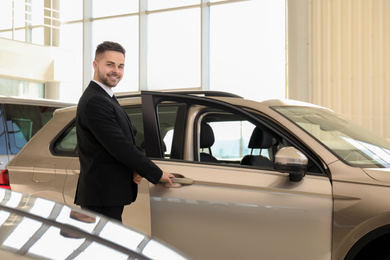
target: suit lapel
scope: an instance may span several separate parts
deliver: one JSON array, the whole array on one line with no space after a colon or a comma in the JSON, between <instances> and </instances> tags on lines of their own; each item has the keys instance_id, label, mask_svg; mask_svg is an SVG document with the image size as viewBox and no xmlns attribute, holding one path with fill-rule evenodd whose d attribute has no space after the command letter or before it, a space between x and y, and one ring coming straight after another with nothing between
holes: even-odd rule
<instances>
[{"instance_id":1,"label":"suit lapel","mask_svg":"<svg viewBox=\"0 0 390 260\"><path fill-rule=\"evenodd\" d=\"M112 102L114 106L122 115L125 119L127 123L130 130L132 136L133 142L135 142L133 130L131 122L129 117L125 111L119 103L115 96L111 97L110 96L104 89L97 84L95 82L91 81L88 87L92 87L93 89L97 91L101 94L105 96Z\"/></svg>"},{"instance_id":2,"label":"suit lapel","mask_svg":"<svg viewBox=\"0 0 390 260\"><path fill-rule=\"evenodd\" d=\"M113 102L115 107L120 110L120 114L121 112L122 114L126 120L127 123L129 127L130 131L132 135L133 141L135 141L134 136L133 129L131 121L129 117L123 108L119 103L115 96L114 96L110 99L112 99L112 103Z\"/></svg>"}]
</instances>

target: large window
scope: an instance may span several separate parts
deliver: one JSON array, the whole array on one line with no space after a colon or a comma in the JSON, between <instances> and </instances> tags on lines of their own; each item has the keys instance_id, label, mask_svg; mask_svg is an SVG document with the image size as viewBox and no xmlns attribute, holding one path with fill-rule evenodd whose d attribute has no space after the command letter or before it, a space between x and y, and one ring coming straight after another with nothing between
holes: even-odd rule
<instances>
[{"instance_id":1,"label":"large window","mask_svg":"<svg viewBox=\"0 0 390 260\"><path fill-rule=\"evenodd\" d=\"M106 40L120 42L126 49L126 70L123 79L114 90L118 92L129 91L175 89L205 89L229 91L255 100L285 97L285 0L152 0L144 1L112 0L108 5L106 0L50 0L6 0L0 2L0 37L37 44L58 46L63 51L71 53L62 57L64 61L59 60L52 64L53 74L61 73L60 98L77 102L83 90L93 76L92 63L96 46Z\"/></svg>"},{"instance_id":2,"label":"large window","mask_svg":"<svg viewBox=\"0 0 390 260\"><path fill-rule=\"evenodd\" d=\"M253 0L221 5L216 5L211 7L210 22L210 88L214 90L223 90L235 93L247 98L258 100L284 97L285 75L285 46L284 1L261 1Z\"/></svg>"},{"instance_id":3,"label":"large window","mask_svg":"<svg viewBox=\"0 0 390 260\"><path fill-rule=\"evenodd\" d=\"M4 104L6 113L5 118L7 123L6 127L7 127L8 134L10 145L9 143L10 154L17 154L32 137L52 118L54 110L58 108L54 107L35 106Z\"/></svg>"},{"instance_id":4,"label":"large window","mask_svg":"<svg viewBox=\"0 0 390 260\"><path fill-rule=\"evenodd\" d=\"M97 45L105 41L114 41L120 43L126 49L125 70L124 77L115 89L115 91L138 91L138 85L139 64L138 47L139 40L138 35L138 16L130 16L128 17L124 17L109 19L98 20L93 23L92 36L92 41L93 45L92 50L96 49ZM125 28L123 33L118 33L118 30L112 28Z\"/></svg>"},{"instance_id":5,"label":"large window","mask_svg":"<svg viewBox=\"0 0 390 260\"><path fill-rule=\"evenodd\" d=\"M6 96L16 96L32 98L44 98L45 96L45 85L42 83L34 82L23 80L10 79L0 78L0 91L1 95Z\"/></svg>"},{"instance_id":6,"label":"large window","mask_svg":"<svg viewBox=\"0 0 390 260\"><path fill-rule=\"evenodd\" d=\"M12 2L10 1L3 1L1 5L0 12L1 21L0 24L0 37L5 38L12 39L12 22L13 24L12 15Z\"/></svg>"},{"instance_id":7,"label":"large window","mask_svg":"<svg viewBox=\"0 0 390 260\"><path fill-rule=\"evenodd\" d=\"M61 99L77 102L82 93L83 81L83 42L83 1L77 0L67 0L65 1L60 1L61 18L60 43L59 45L61 49L65 49L73 54L72 63L67 65L67 81L62 81L60 84L60 95Z\"/></svg>"},{"instance_id":8,"label":"large window","mask_svg":"<svg viewBox=\"0 0 390 260\"><path fill-rule=\"evenodd\" d=\"M62 100L69 100L75 102L77 102L82 92L83 76L83 30L81 22L62 24L61 31L60 46L68 51L73 54L72 63L66 65L66 69L67 81L62 81L60 87L60 96Z\"/></svg>"},{"instance_id":9,"label":"large window","mask_svg":"<svg viewBox=\"0 0 390 260\"><path fill-rule=\"evenodd\" d=\"M98 17L103 17L121 15L125 15L131 13L137 13L139 10L139 1L119 0L110 0L109 3L105 0L92 0L92 9L93 17L97 18Z\"/></svg>"},{"instance_id":10,"label":"large window","mask_svg":"<svg viewBox=\"0 0 390 260\"><path fill-rule=\"evenodd\" d=\"M199 5L201 2L201 0L148 0L148 9L153 11L154 10L159 10L163 9L172 8L195 5Z\"/></svg>"},{"instance_id":11,"label":"large window","mask_svg":"<svg viewBox=\"0 0 390 260\"><path fill-rule=\"evenodd\" d=\"M59 21L60 14L58 5L56 5L57 1L31 0L2 0L0 6L0 37L37 44L53 44L53 37L57 37L60 24L60 19Z\"/></svg>"},{"instance_id":12,"label":"large window","mask_svg":"<svg viewBox=\"0 0 390 260\"><path fill-rule=\"evenodd\" d=\"M162 89L193 88L200 88L200 60L201 56L200 45L200 8L193 8L176 11L164 12L149 15L148 42L148 64L147 68L148 76L148 88L153 90Z\"/></svg>"}]
</instances>

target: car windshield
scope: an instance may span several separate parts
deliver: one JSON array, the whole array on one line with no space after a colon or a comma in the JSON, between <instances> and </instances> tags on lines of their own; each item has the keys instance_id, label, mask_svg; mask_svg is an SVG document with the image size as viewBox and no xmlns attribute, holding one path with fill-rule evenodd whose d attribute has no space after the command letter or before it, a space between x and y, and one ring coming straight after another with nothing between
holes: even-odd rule
<instances>
[{"instance_id":1,"label":"car windshield","mask_svg":"<svg viewBox=\"0 0 390 260\"><path fill-rule=\"evenodd\" d=\"M285 106L272 107L280 113L298 125L314 137L329 149L351 166L365 168L390 168L390 143L389 141L374 134L343 118L339 115L327 109L315 107Z\"/></svg>"}]
</instances>

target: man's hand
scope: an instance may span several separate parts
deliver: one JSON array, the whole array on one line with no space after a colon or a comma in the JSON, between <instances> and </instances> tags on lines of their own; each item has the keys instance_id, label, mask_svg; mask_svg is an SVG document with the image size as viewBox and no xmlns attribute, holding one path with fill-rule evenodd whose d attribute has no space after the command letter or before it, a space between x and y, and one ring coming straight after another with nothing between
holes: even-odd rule
<instances>
[{"instance_id":1,"label":"man's hand","mask_svg":"<svg viewBox=\"0 0 390 260\"><path fill-rule=\"evenodd\" d=\"M133 180L136 184L140 184L142 180L143 177L137 173L135 171L133 174Z\"/></svg>"},{"instance_id":2,"label":"man's hand","mask_svg":"<svg viewBox=\"0 0 390 260\"><path fill-rule=\"evenodd\" d=\"M170 184L168 185L172 186L172 182L171 178L175 178L176 177L172 174L168 172L164 171L163 172L163 176L162 174L161 180L165 180Z\"/></svg>"}]
</instances>

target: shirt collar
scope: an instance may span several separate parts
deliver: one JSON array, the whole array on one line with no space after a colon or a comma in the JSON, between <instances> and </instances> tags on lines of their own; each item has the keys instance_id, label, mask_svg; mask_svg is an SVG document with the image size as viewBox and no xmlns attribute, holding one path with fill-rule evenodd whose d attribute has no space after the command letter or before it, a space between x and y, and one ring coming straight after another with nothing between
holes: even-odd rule
<instances>
[{"instance_id":1,"label":"shirt collar","mask_svg":"<svg viewBox=\"0 0 390 260\"><path fill-rule=\"evenodd\" d=\"M110 97L113 97L114 93L113 90L108 87L102 83L96 80L92 79L93 83L94 82L104 89Z\"/></svg>"}]
</instances>

